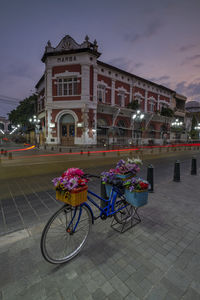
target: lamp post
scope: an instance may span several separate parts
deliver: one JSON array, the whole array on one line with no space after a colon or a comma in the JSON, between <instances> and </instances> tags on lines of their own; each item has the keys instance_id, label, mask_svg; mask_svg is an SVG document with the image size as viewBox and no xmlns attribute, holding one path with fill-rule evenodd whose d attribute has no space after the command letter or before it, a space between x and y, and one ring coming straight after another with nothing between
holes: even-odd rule
<instances>
[{"instance_id":1,"label":"lamp post","mask_svg":"<svg viewBox=\"0 0 200 300\"><path fill-rule=\"evenodd\" d=\"M176 119L175 121L171 123L171 128L175 129L176 133L179 132L180 135L180 131L183 127L183 122L181 121L178 120L180 119Z\"/></svg>"},{"instance_id":2,"label":"lamp post","mask_svg":"<svg viewBox=\"0 0 200 300\"><path fill-rule=\"evenodd\" d=\"M198 131L198 140L200 137L200 123L198 123L198 125L193 128L197 131Z\"/></svg>"},{"instance_id":3,"label":"lamp post","mask_svg":"<svg viewBox=\"0 0 200 300\"><path fill-rule=\"evenodd\" d=\"M34 126L35 138L35 144L39 144L39 136L38 136L40 125L40 121L35 114L34 116L33 114L33 117L29 119L29 122Z\"/></svg>"},{"instance_id":4,"label":"lamp post","mask_svg":"<svg viewBox=\"0 0 200 300\"><path fill-rule=\"evenodd\" d=\"M133 123L132 138L133 139L135 138L134 133L135 129L134 126L135 122L142 122L142 121L144 118L144 114L139 110L137 110L135 114L134 113L132 117ZM138 145L138 137L139 139L138 133L136 133L136 142Z\"/></svg>"}]
</instances>

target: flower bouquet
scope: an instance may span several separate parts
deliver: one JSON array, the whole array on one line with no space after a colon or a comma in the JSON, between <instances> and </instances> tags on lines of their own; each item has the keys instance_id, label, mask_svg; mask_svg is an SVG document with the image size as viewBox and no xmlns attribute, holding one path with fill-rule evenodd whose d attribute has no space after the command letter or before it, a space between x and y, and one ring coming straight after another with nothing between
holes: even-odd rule
<instances>
[{"instance_id":1,"label":"flower bouquet","mask_svg":"<svg viewBox=\"0 0 200 300\"><path fill-rule=\"evenodd\" d=\"M127 161L121 160L117 163L116 167L106 172L102 172L101 175L102 183L106 185L106 190L108 198L113 184L115 185L120 183L123 184L123 181L136 175L139 170L140 170L139 165L143 164L142 163L142 162L139 158L133 159L128 158Z\"/></svg>"},{"instance_id":2,"label":"flower bouquet","mask_svg":"<svg viewBox=\"0 0 200 300\"><path fill-rule=\"evenodd\" d=\"M81 169L75 168L69 168L68 170L64 172L61 176L53 179L52 181L54 185L56 192L56 199L69 204L73 206L77 206L86 201L87 199L87 193L88 185L87 187L88 179L84 178L84 173Z\"/></svg>"},{"instance_id":3,"label":"flower bouquet","mask_svg":"<svg viewBox=\"0 0 200 300\"><path fill-rule=\"evenodd\" d=\"M124 183L123 184L125 188L125 193L126 201L130 203L132 205L136 207L139 207L144 205L147 204L148 198L148 190L149 184L147 181L140 178L136 178L134 177L124 181Z\"/></svg>"}]
</instances>

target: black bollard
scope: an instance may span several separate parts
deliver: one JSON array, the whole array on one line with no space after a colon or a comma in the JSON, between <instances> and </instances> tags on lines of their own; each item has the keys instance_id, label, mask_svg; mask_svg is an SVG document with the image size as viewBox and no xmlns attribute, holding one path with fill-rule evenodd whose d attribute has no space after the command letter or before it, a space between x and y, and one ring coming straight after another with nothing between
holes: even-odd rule
<instances>
[{"instance_id":1,"label":"black bollard","mask_svg":"<svg viewBox=\"0 0 200 300\"><path fill-rule=\"evenodd\" d=\"M5 154L4 153L4 149L1 149L1 155Z\"/></svg>"},{"instance_id":2,"label":"black bollard","mask_svg":"<svg viewBox=\"0 0 200 300\"><path fill-rule=\"evenodd\" d=\"M62 152L62 148L59 148L59 152Z\"/></svg>"},{"instance_id":3,"label":"black bollard","mask_svg":"<svg viewBox=\"0 0 200 300\"><path fill-rule=\"evenodd\" d=\"M106 192L105 183L104 185L101 181L101 198L106 199L106 200L109 199ZM106 202L102 200L101 201L101 208L105 208L103 207L107 206L107 202Z\"/></svg>"},{"instance_id":4,"label":"black bollard","mask_svg":"<svg viewBox=\"0 0 200 300\"><path fill-rule=\"evenodd\" d=\"M178 159L175 163L174 168L174 176L173 181L178 182L180 182L180 163Z\"/></svg>"},{"instance_id":5,"label":"black bollard","mask_svg":"<svg viewBox=\"0 0 200 300\"><path fill-rule=\"evenodd\" d=\"M152 165L149 165L147 169L147 181L149 182L150 186L148 191L151 192L155 191L154 190L154 186L153 173L154 173L153 170L154 170Z\"/></svg>"},{"instance_id":6,"label":"black bollard","mask_svg":"<svg viewBox=\"0 0 200 300\"><path fill-rule=\"evenodd\" d=\"M70 147L69 152L70 153L72 153L72 149Z\"/></svg>"},{"instance_id":7,"label":"black bollard","mask_svg":"<svg viewBox=\"0 0 200 300\"><path fill-rule=\"evenodd\" d=\"M194 157L192 157L191 170L191 175L197 175L197 167L196 158Z\"/></svg>"}]
</instances>

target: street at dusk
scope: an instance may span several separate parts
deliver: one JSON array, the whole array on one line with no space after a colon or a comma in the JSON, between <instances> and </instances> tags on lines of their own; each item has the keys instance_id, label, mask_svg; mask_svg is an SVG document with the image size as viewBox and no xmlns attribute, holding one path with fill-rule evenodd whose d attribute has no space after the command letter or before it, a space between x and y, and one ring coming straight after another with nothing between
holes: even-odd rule
<instances>
[{"instance_id":1,"label":"street at dusk","mask_svg":"<svg viewBox=\"0 0 200 300\"><path fill-rule=\"evenodd\" d=\"M0 7L0 30L1 36L0 59L0 281L0 300L200 300L200 117L200 0L131 0L73 1L57 0L29 1L25 0L11 1L2 0Z\"/></svg>"},{"instance_id":2,"label":"street at dusk","mask_svg":"<svg viewBox=\"0 0 200 300\"><path fill-rule=\"evenodd\" d=\"M55 161L44 158L24 160L23 166L16 164L17 160L3 160L0 171L1 181L1 213L3 217L1 224L1 252L0 257L2 269L1 275L2 299L198 299L199 273L199 245L200 241L199 230L199 174L199 166L197 170L197 175L191 175L191 158L196 157L198 162L200 158L199 150L181 151L177 152L143 155L143 164L138 175L146 179L147 174L147 168L151 163L154 168L154 192L149 194L149 201L148 205L140 209L141 223L122 234L118 233L111 228L111 219L103 220L96 220L92 228L92 232L89 236L87 244L81 253L73 260L62 266L58 267L49 264L42 258L39 247L42 229L48 219L62 204L55 200L55 191L51 182L54 177L58 176L71 165L72 161L67 155L60 159L54 156ZM120 157L115 153L111 159L101 155L91 156L83 155L82 161L74 159L73 165L83 168L86 172L99 175L100 173L113 167L120 158L128 157L122 153ZM180 160L180 182L173 182L174 170L174 162ZM99 179L93 179L89 184L89 188L96 193L100 193L100 183Z\"/></svg>"}]
</instances>

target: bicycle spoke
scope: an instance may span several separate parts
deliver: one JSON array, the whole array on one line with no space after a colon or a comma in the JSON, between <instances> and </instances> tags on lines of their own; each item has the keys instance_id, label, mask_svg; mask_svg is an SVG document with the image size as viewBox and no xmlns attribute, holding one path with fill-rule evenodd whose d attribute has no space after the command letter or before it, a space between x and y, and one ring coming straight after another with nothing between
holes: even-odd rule
<instances>
[{"instance_id":1,"label":"bicycle spoke","mask_svg":"<svg viewBox=\"0 0 200 300\"><path fill-rule=\"evenodd\" d=\"M41 242L41 247L42 253L46 260L53 263L61 263L66 261L74 257L81 249L84 245L86 241L88 234L90 230L91 222L91 215L87 207L79 207L75 208L69 207L66 210L66 207L63 207L50 219L45 228L43 234ZM75 227L75 231L73 231Z\"/></svg>"}]
</instances>

